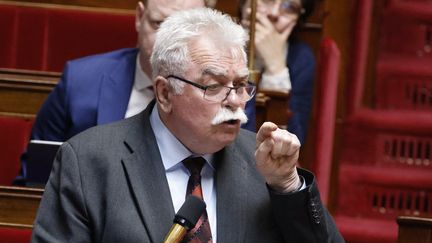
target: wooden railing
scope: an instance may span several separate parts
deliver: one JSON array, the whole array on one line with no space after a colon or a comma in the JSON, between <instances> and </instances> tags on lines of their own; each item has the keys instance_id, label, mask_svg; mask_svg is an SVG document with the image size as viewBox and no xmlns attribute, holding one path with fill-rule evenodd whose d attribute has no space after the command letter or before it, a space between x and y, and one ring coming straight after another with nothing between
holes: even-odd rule
<instances>
[{"instance_id":1,"label":"wooden railing","mask_svg":"<svg viewBox=\"0 0 432 243\"><path fill-rule=\"evenodd\" d=\"M36 213L43 193L43 189L30 188L18 187L10 187L0 186L0 227L11 227L28 228L32 228L33 223L36 216Z\"/></svg>"},{"instance_id":2,"label":"wooden railing","mask_svg":"<svg viewBox=\"0 0 432 243\"><path fill-rule=\"evenodd\" d=\"M54 72L32 71L28 70L8 69L0 69L0 115L20 117L23 118L34 118L44 101L48 95L56 85L62 73Z\"/></svg>"},{"instance_id":3,"label":"wooden railing","mask_svg":"<svg viewBox=\"0 0 432 243\"><path fill-rule=\"evenodd\" d=\"M257 131L263 122L267 121L271 121L280 127L286 129L288 120L292 116L292 112L289 110L288 105L289 94L281 92L276 91L264 90L259 90L256 96L256 121Z\"/></svg>"},{"instance_id":4,"label":"wooden railing","mask_svg":"<svg viewBox=\"0 0 432 243\"><path fill-rule=\"evenodd\" d=\"M432 218L425 218L413 217L401 216L396 220L399 226L398 243L413 243L411 242L420 243L432 243Z\"/></svg>"}]
</instances>

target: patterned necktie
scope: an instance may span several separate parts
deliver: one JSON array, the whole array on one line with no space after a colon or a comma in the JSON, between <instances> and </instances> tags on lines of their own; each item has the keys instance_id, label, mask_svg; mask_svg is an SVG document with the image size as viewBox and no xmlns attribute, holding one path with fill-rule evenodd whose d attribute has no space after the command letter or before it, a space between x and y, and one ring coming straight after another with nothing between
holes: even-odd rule
<instances>
[{"instance_id":1,"label":"patterned necktie","mask_svg":"<svg viewBox=\"0 0 432 243\"><path fill-rule=\"evenodd\" d=\"M200 157L196 157L192 158L191 157L184 160L183 159L183 163L190 173L190 177L188 181L186 196L191 194L203 199L201 184L201 170L205 162L204 158ZM208 220L207 212L205 211L198 221L194 228L187 233L182 242L200 243L201 242L212 242L211 229Z\"/></svg>"}]
</instances>

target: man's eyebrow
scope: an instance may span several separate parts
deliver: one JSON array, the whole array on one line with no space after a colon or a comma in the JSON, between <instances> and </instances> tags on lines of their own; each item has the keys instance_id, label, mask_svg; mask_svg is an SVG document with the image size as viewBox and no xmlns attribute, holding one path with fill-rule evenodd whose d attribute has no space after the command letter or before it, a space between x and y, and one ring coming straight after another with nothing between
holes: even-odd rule
<instances>
[{"instance_id":1,"label":"man's eyebrow","mask_svg":"<svg viewBox=\"0 0 432 243\"><path fill-rule=\"evenodd\" d=\"M209 75L213 76L226 77L228 72L224 69L212 67L206 67L202 72L203 75Z\"/></svg>"},{"instance_id":2,"label":"man's eyebrow","mask_svg":"<svg viewBox=\"0 0 432 243\"><path fill-rule=\"evenodd\" d=\"M203 75L208 75L221 77L225 78L226 77L228 72L224 69L218 68L208 67L210 68L205 68L202 72ZM237 76L241 79L246 78L249 76L249 71L247 68L243 68L236 71Z\"/></svg>"}]
</instances>

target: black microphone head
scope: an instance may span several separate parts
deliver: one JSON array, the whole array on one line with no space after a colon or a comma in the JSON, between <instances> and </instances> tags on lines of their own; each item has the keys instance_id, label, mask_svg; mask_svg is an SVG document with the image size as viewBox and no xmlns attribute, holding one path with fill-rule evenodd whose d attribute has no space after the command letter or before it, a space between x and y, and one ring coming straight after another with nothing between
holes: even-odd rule
<instances>
[{"instance_id":1,"label":"black microphone head","mask_svg":"<svg viewBox=\"0 0 432 243\"><path fill-rule=\"evenodd\" d=\"M177 223L187 228L188 230L193 228L199 219L202 214L204 213L206 206L205 202L199 198L195 196L191 195L189 195L184 203L175 216L174 221L174 223Z\"/></svg>"}]
</instances>

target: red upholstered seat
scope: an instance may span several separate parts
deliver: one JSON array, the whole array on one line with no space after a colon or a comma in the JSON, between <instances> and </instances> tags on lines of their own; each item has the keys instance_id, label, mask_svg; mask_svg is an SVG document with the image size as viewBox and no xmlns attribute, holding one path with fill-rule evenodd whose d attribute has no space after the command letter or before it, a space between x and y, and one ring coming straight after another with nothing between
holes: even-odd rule
<instances>
[{"instance_id":1,"label":"red upholstered seat","mask_svg":"<svg viewBox=\"0 0 432 243\"><path fill-rule=\"evenodd\" d=\"M7 117L0 117L0 185L11 185L12 180L16 177L19 171L20 167L20 156L24 150L26 146L32 125L32 121L17 118Z\"/></svg>"},{"instance_id":2,"label":"red upholstered seat","mask_svg":"<svg viewBox=\"0 0 432 243\"><path fill-rule=\"evenodd\" d=\"M317 183L319 187L322 201L327 204L329 195L330 185L330 181L332 166L332 155L336 116L338 79L340 59L340 52L334 40L327 38L322 40L320 48L320 56L319 75L316 90L316 102L314 120L316 120L316 124L314 142L314 157L312 166L312 170L316 176Z\"/></svg>"},{"instance_id":3,"label":"red upholstered seat","mask_svg":"<svg viewBox=\"0 0 432 243\"><path fill-rule=\"evenodd\" d=\"M16 40L15 25L15 8L11 6L0 6L0 37L1 35L0 42L0 67L11 68L15 65L15 53L13 52Z\"/></svg>"},{"instance_id":4,"label":"red upholstered seat","mask_svg":"<svg viewBox=\"0 0 432 243\"><path fill-rule=\"evenodd\" d=\"M134 26L135 16L133 11L102 10L95 8L73 7L61 7L57 5L43 4L22 4L15 2L1 2L0 7L0 68L10 68L61 72L66 61L80 57L118 49L136 46L137 35Z\"/></svg>"},{"instance_id":5,"label":"red upholstered seat","mask_svg":"<svg viewBox=\"0 0 432 243\"><path fill-rule=\"evenodd\" d=\"M16 10L15 23L16 43L14 53L16 60L14 68L34 70L44 70L44 42L47 29L47 20L48 12L44 9L21 7L17 7Z\"/></svg>"},{"instance_id":6,"label":"red upholstered seat","mask_svg":"<svg viewBox=\"0 0 432 243\"><path fill-rule=\"evenodd\" d=\"M26 243L30 242L32 230L30 229L26 229L10 227L6 227L2 226L1 228L0 226L0 243Z\"/></svg>"},{"instance_id":7,"label":"red upholstered seat","mask_svg":"<svg viewBox=\"0 0 432 243\"><path fill-rule=\"evenodd\" d=\"M134 28L134 15L128 14L120 14L105 12L83 11L78 11L75 9L51 9L49 12L49 30L47 38L48 49L46 50L47 66L47 70L57 71L61 71L66 61L87 55L105 52L121 48L132 47L136 46L137 35Z\"/></svg>"},{"instance_id":8,"label":"red upholstered seat","mask_svg":"<svg viewBox=\"0 0 432 243\"><path fill-rule=\"evenodd\" d=\"M339 158L338 192L335 216L336 223L347 242L396 242L398 233L396 221L397 216L432 217L432 165L432 100L430 95L432 90L431 73L432 56L427 45L428 35L432 20L432 6L424 1L411 1L389 0L380 11L375 11L373 1L357 0L356 9L352 60L352 65L349 75L347 110L341 133L342 139ZM368 57L371 33L371 28L374 24L380 26L376 59L372 65ZM367 79L374 79L375 95L370 105L365 106L363 99ZM373 65L374 75L366 76L368 68ZM374 12L379 12L379 17L375 17ZM376 18L382 21L377 23Z\"/></svg>"}]
</instances>

